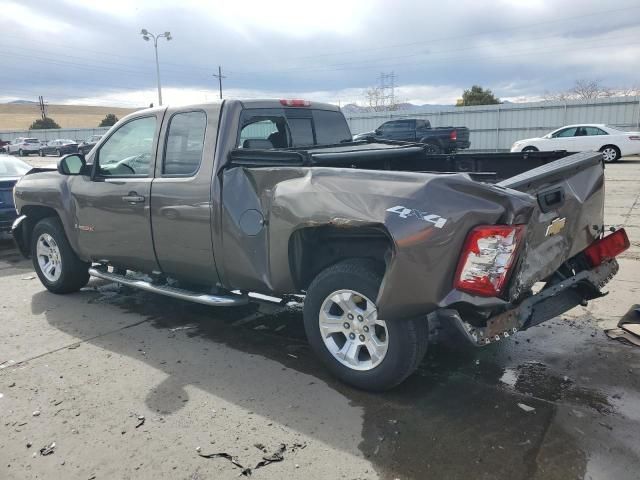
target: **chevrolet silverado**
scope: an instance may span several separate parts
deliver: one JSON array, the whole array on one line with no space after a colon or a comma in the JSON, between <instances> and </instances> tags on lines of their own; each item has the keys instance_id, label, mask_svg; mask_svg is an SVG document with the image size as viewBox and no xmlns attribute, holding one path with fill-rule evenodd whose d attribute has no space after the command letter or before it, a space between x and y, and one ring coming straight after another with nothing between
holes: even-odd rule
<instances>
[{"instance_id":1,"label":"chevrolet silverado","mask_svg":"<svg viewBox=\"0 0 640 480\"><path fill-rule=\"evenodd\" d=\"M138 111L117 122L86 157L73 153L60 159L56 171L29 173L13 189L18 216L12 232L23 255L31 257L39 279L50 292L61 294L81 290L92 276L189 301L222 307L244 305L260 294L283 299L304 299L303 321L311 347L332 372L343 381L362 389L383 390L399 384L415 370L431 341L448 328L474 346L484 346L539 324L602 294L601 288L619 270L615 257L630 245L623 229L607 233L603 222L604 164L598 151L569 155L563 152L433 155L424 144L375 140L353 142L346 120L337 107L298 100L226 100L220 103L180 107L159 107Z\"/></svg>"}]
</instances>

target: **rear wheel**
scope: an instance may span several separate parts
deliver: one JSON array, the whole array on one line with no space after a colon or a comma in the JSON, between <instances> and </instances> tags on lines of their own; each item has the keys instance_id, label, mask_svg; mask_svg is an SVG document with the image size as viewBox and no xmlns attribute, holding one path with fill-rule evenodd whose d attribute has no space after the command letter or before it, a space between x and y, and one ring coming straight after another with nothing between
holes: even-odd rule
<instances>
[{"instance_id":1,"label":"rear wheel","mask_svg":"<svg viewBox=\"0 0 640 480\"><path fill-rule=\"evenodd\" d=\"M51 292L60 294L78 291L88 283L89 277L88 270L89 264L80 260L72 249L67 239L59 219L52 217L41 219L35 226L31 236L32 240L31 250L34 268L43 285Z\"/></svg>"},{"instance_id":2,"label":"rear wheel","mask_svg":"<svg viewBox=\"0 0 640 480\"><path fill-rule=\"evenodd\" d=\"M603 156L604 162L609 163L613 163L618 161L621 155L620 150L616 146L608 145L601 148L600 151Z\"/></svg>"},{"instance_id":3,"label":"rear wheel","mask_svg":"<svg viewBox=\"0 0 640 480\"><path fill-rule=\"evenodd\" d=\"M521 151L524 152L535 152L539 151L538 148L537 148L533 146L527 146Z\"/></svg>"},{"instance_id":4,"label":"rear wheel","mask_svg":"<svg viewBox=\"0 0 640 480\"><path fill-rule=\"evenodd\" d=\"M61 155L61 151L58 149L56 149L56 154L59 158Z\"/></svg>"},{"instance_id":5,"label":"rear wheel","mask_svg":"<svg viewBox=\"0 0 640 480\"><path fill-rule=\"evenodd\" d=\"M399 384L414 371L426 352L427 344L427 318L386 321L379 317L375 302L382 279L372 265L360 260L350 260L328 267L316 277L308 289L304 305L304 320L307 336L313 349L333 374L346 383L361 389L376 391L386 390Z\"/></svg>"},{"instance_id":6,"label":"rear wheel","mask_svg":"<svg viewBox=\"0 0 640 480\"><path fill-rule=\"evenodd\" d=\"M25 156L24 155L24 153L22 149L19 149L18 154L21 157Z\"/></svg>"},{"instance_id":7,"label":"rear wheel","mask_svg":"<svg viewBox=\"0 0 640 480\"><path fill-rule=\"evenodd\" d=\"M438 154L442 153L442 148L438 145L433 143L429 143L423 139L420 143L424 143L427 151L427 153L434 154Z\"/></svg>"},{"instance_id":8,"label":"rear wheel","mask_svg":"<svg viewBox=\"0 0 640 480\"><path fill-rule=\"evenodd\" d=\"M40 157L44 157L44 153L43 150L39 150L39 155Z\"/></svg>"}]
</instances>

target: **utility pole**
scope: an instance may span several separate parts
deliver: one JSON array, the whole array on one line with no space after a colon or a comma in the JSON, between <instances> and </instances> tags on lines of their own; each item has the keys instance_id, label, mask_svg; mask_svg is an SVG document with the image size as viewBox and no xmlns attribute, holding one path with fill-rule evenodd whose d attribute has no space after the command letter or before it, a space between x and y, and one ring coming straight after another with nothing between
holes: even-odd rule
<instances>
[{"instance_id":1,"label":"utility pole","mask_svg":"<svg viewBox=\"0 0 640 480\"><path fill-rule=\"evenodd\" d=\"M41 112L41 116L43 120L46 118L46 106L42 95L38 97L39 103L39 107Z\"/></svg>"},{"instance_id":2,"label":"utility pole","mask_svg":"<svg viewBox=\"0 0 640 480\"><path fill-rule=\"evenodd\" d=\"M222 73L221 66L218 66L218 73L217 75L215 74L212 75L213 77L218 78L219 84L219 98L221 99L223 98L222 91L222 79L227 77L222 75Z\"/></svg>"}]
</instances>

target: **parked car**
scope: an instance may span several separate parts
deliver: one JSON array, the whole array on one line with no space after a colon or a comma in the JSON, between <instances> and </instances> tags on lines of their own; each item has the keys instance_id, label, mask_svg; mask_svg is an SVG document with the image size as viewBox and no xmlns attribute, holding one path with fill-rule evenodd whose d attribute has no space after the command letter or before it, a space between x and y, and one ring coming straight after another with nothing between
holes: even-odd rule
<instances>
[{"instance_id":1,"label":"parked car","mask_svg":"<svg viewBox=\"0 0 640 480\"><path fill-rule=\"evenodd\" d=\"M7 141L0 140L0 153L5 153L6 151L6 146L11 142Z\"/></svg>"},{"instance_id":2,"label":"parked car","mask_svg":"<svg viewBox=\"0 0 640 480\"><path fill-rule=\"evenodd\" d=\"M257 299L252 292L288 300L304 297L303 322L311 347L333 373L342 380L362 389L383 390L399 384L416 369L436 331L452 329L473 346L484 346L541 323L602 294L600 289L618 272L616 256L630 246L623 228L604 236L604 166L600 153L586 152L572 155L562 152L430 155L427 145L383 141L372 143L352 142L347 122L337 106L292 100L226 100L219 104L151 108L130 114L112 127L86 158L76 153L61 158L55 171L25 175L14 187L19 215L12 232L22 254L30 256L39 279L50 292L61 294L81 290L92 276L176 298L214 306L238 306Z\"/></svg>"},{"instance_id":3,"label":"parked car","mask_svg":"<svg viewBox=\"0 0 640 480\"><path fill-rule=\"evenodd\" d=\"M102 137L102 135L92 135L87 139L81 142L78 146L78 151L84 155L88 154L91 150Z\"/></svg>"},{"instance_id":4,"label":"parked car","mask_svg":"<svg viewBox=\"0 0 640 480\"><path fill-rule=\"evenodd\" d=\"M13 221L17 218L13 197L13 187L19 178L31 170L30 166L21 160L14 158L4 156L0 158L0 232L10 232Z\"/></svg>"},{"instance_id":5,"label":"parked car","mask_svg":"<svg viewBox=\"0 0 640 480\"><path fill-rule=\"evenodd\" d=\"M51 154L61 156L66 154L78 152L78 143L72 140L68 139L58 139L46 143L41 145L39 152L40 156L45 156Z\"/></svg>"},{"instance_id":6,"label":"parked car","mask_svg":"<svg viewBox=\"0 0 640 480\"><path fill-rule=\"evenodd\" d=\"M18 137L5 147L8 154L16 154L22 156L33 154L38 154L41 144L40 140L34 138Z\"/></svg>"},{"instance_id":7,"label":"parked car","mask_svg":"<svg viewBox=\"0 0 640 480\"><path fill-rule=\"evenodd\" d=\"M353 137L354 140L361 140L369 138L423 143L429 145L431 153L450 153L470 147L470 134L468 128L464 127L444 127L432 128L429 120L413 119L404 119L389 121L384 123L374 131L358 134Z\"/></svg>"},{"instance_id":8,"label":"parked car","mask_svg":"<svg viewBox=\"0 0 640 480\"><path fill-rule=\"evenodd\" d=\"M520 152L565 150L570 152L591 151L598 151L602 153L605 162L616 162L623 156L640 154L640 132L626 132L618 128L603 124L581 124L566 126L553 131L542 137L525 139L516 141L511 148L511 152Z\"/></svg>"}]
</instances>

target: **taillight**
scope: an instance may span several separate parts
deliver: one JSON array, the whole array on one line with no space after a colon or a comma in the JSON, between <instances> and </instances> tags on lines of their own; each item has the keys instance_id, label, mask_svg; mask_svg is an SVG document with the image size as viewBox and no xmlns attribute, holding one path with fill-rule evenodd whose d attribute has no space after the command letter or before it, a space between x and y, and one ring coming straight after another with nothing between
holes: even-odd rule
<instances>
[{"instance_id":1,"label":"taillight","mask_svg":"<svg viewBox=\"0 0 640 480\"><path fill-rule=\"evenodd\" d=\"M449 136L451 141L452 139L453 141L457 140L457 132L455 129L451 131Z\"/></svg>"},{"instance_id":2,"label":"taillight","mask_svg":"<svg viewBox=\"0 0 640 480\"><path fill-rule=\"evenodd\" d=\"M510 269L513 264L517 254L518 247L524 231L524 225L501 225L497 226L479 226L471 230L466 239L457 270L454 287L460 290L477 295L486 296L496 296L500 294L506 283Z\"/></svg>"},{"instance_id":3,"label":"taillight","mask_svg":"<svg viewBox=\"0 0 640 480\"><path fill-rule=\"evenodd\" d=\"M632 135L628 137L630 141L631 140L640 140L640 136L636 135Z\"/></svg>"},{"instance_id":4,"label":"taillight","mask_svg":"<svg viewBox=\"0 0 640 480\"><path fill-rule=\"evenodd\" d=\"M294 107L308 107L311 105L310 101L297 99L291 99L289 100L285 99L281 99L280 101L281 105L285 106Z\"/></svg>"},{"instance_id":5,"label":"taillight","mask_svg":"<svg viewBox=\"0 0 640 480\"><path fill-rule=\"evenodd\" d=\"M608 260L612 259L629 248L630 242L624 229L619 229L613 233L596 241L584 250L584 253L593 267L597 266Z\"/></svg>"}]
</instances>

